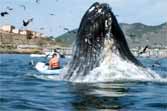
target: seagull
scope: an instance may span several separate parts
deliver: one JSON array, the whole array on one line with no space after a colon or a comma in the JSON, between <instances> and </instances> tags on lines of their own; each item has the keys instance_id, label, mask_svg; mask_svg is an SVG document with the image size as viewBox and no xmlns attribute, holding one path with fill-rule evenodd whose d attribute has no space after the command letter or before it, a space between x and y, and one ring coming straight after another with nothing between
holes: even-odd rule
<instances>
[{"instance_id":1,"label":"seagull","mask_svg":"<svg viewBox=\"0 0 167 111\"><path fill-rule=\"evenodd\" d=\"M0 14L3 18L6 14L7 16L9 13L5 11L6 12L1 12Z\"/></svg>"},{"instance_id":2,"label":"seagull","mask_svg":"<svg viewBox=\"0 0 167 111\"><path fill-rule=\"evenodd\" d=\"M14 9L8 6L5 8L11 11L12 10Z\"/></svg>"},{"instance_id":3,"label":"seagull","mask_svg":"<svg viewBox=\"0 0 167 111\"><path fill-rule=\"evenodd\" d=\"M39 3L40 0L35 0L36 3Z\"/></svg>"},{"instance_id":4,"label":"seagull","mask_svg":"<svg viewBox=\"0 0 167 111\"><path fill-rule=\"evenodd\" d=\"M138 53L139 55L145 53L146 51L149 47L150 46L146 45L143 50Z\"/></svg>"},{"instance_id":5,"label":"seagull","mask_svg":"<svg viewBox=\"0 0 167 111\"><path fill-rule=\"evenodd\" d=\"M153 65L152 63L152 67L160 67L161 65L159 61L155 61Z\"/></svg>"},{"instance_id":6,"label":"seagull","mask_svg":"<svg viewBox=\"0 0 167 111\"><path fill-rule=\"evenodd\" d=\"M24 10L26 10L26 6L24 5L20 5L21 8L22 6Z\"/></svg>"},{"instance_id":7,"label":"seagull","mask_svg":"<svg viewBox=\"0 0 167 111\"><path fill-rule=\"evenodd\" d=\"M42 28L41 26L40 30L44 30L43 26Z\"/></svg>"},{"instance_id":8,"label":"seagull","mask_svg":"<svg viewBox=\"0 0 167 111\"><path fill-rule=\"evenodd\" d=\"M33 18L29 19L27 21L23 20L23 26L27 26L29 23L33 21Z\"/></svg>"},{"instance_id":9,"label":"seagull","mask_svg":"<svg viewBox=\"0 0 167 111\"><path fill-rule=\"evenodd\" d=\"M49 15L53 16L55 14L52 13Z\"/></svg>"},{"instance_id":10,"label":"seagull","mask_svg":"<svg viewBox=\"0 0 167 111\"><path fill-rule=\"evenodd\" d=\"M119 15L117 14L114 16L119 17Z\"/></svg>"},{"instance_id":11,"label":"seagull","mask_svg":"<svg viewBox=\"0 0 167 111\"><path fill-rule=\"evenodd\" d=\"M69 33L75 33L73 34L78 33L74 30L70 31L68 28L64 28L64 30L65 30Z\"/></svg>"},{"instance_id":12,"label":"seagull","mask_svg":"<svg viewBox=\"0 0 167 111\"><path fill-rule=\"evenodd\" d=\"M68 28L64 28L64 30L69 31L69 29Z\"/></svg>"}]
</instances>

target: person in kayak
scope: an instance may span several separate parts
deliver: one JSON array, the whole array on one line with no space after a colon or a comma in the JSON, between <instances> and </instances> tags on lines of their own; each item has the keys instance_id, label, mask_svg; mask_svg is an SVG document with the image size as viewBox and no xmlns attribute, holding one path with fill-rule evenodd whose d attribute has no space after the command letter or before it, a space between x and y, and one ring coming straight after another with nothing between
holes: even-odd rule
<instances>
[{"instance_id":1,"label":"person in kayak","mask_svg":"<svg viewBox=\"0 0 167 111\"><path fill-rule=\"evenodd\" d=\"M49 61L49 68L52 69L60 69L59 57L58 54L54 53L52 56L52 57Z\"/></svg>"}]
</instances>

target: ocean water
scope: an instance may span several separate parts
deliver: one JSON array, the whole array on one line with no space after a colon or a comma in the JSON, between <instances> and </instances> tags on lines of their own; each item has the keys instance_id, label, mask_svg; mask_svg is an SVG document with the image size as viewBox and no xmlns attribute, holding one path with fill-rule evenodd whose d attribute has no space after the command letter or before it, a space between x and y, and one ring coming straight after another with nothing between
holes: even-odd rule
<instances>
[{"instance_id":1,"label":"ocean water","mask_svg":"<svg viewBox=\"0 0 167 111\"><path fill-rule=\"evenodd\" d=\"M37 59L32 58L28 55L6 54L1 54L0 57L0 111L167 111L167 82L145 82L141 81L121 82L94 83L78 83L63 81L58 81L38 78L39 73L34 69L34 65L32 63L32 59L34 64L38 61L46 61L45 57L44 59L39 58ZM163 78L167 78L167 58L160 59L156 58L138 58L145 66L153 70L163 77ZM62 63L63 64L69 60L63 60Z\"/></svg>"}]
</instances>

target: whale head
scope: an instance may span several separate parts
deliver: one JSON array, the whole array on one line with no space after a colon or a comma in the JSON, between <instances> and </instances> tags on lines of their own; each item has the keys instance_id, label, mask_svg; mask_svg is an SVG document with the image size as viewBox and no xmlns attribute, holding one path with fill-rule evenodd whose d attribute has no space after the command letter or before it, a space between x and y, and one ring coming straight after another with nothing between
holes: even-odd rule
<instances>
[{"instance_id":1,"label":"whale head","mask_svg":"<svg viewBox=\"0 0 167 111\"><path fill-rule=\"evenodd\" d=\"M88 9L82 18L76 37L76 40L73 52L73 57L71 61L68 66L66 73L64 77L66 79L75 79L80 76L81 77L83 77L87 75L92 70L100 65L101 61L105 58L104 53L108 53L113 54L111 53L118 55L121 59L134 63L135 65L142 66L140 62L134 57L130 51L124 35L116 19L116 18L109 5L104 3L100 4L101 3L96 2ZM114 58L109 60L110 61L114 61Z\"/></svg>"}]
</instances>

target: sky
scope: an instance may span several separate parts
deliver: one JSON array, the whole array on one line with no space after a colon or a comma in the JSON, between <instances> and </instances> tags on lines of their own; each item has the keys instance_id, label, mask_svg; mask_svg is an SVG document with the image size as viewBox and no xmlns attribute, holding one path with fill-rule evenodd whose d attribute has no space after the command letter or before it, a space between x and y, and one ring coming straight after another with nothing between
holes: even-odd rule
<instances>
[{"instance_id":1,"label":"sky","mask_svg":"<svg viewBox=\"0 0 167 111\"><path fill-rule=\"evenodd\" d=\"M0 0L0 12L6 11L10 12L8 13L10 14L4 17L0 17L0 26L4 25L5 24L9 24L13 25L17 28L22 29L28 29L43 33L48 36L58 36L66 32L67 31L63 29L65 28L69 28L70 30L78 28L82 17L86 11L94 2L107 3L109 4L113 11L115 15L119 15L117 17L118 22L123 23L133 23L140 22L147 25L158 25L167 22L167 12L166 14L167 6L167 0L39 0L39 3L34 2L37 0ZM22 24L23 19L26 20L31 18L33 18L33 22L28 25L27 27L23 27ZM14 9L10 11L5 7L10 7ZM24 11L23 4L26 8ZM50 14L54 14L55 15L50 15Z\"/></svg>"}]
</instances>

